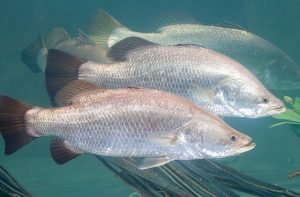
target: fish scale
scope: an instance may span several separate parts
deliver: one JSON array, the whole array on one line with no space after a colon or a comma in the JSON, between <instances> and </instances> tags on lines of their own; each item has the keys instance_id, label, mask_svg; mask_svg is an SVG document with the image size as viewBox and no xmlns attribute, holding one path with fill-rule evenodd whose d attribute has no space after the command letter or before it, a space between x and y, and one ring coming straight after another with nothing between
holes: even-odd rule
<instances>
[{"instance_id":1,"label":"fish scale","mask_svg":"<svg viewBox=\"0 0 300 197\"><path fill-rule=\"evenodd\" d=\"M116 101L112 101L111 103L100 102L100 105L97 102L87 106L67 107L51 110L39 110L39 112L28 115L28 120L30 125L34 125L32 129L39 131L38 135L55 134L67 140L76 146L88 152L92 152L96 154L101 154L130 156L130 153L143 149L148 144L142 139L148 136L159 136L158 133L161 135L169 135L171 130L175 130L183 120L178 119L183 116L181 114L178 118L167 112L158 115L155 111L154 104L150 102L153 113L141 114L138 106L135 110L135 104L124 106L120 109L121 106L115 107L114 105ZM126 144L126 140L130 143L130 139L136 140L139 142L137 147L132 146L131 144ZM107 150L107 146L111 148L111 152L100 152L103 150ZM115 144L119 139L123 139L123 143ZM149 150L150 154L153 152L163 152L158 150ZM151 108L144 104L142 108L146 107ZM56 133L53 129L54 129L61 132ZM85 142L84 144L80 144L81 140ZM122 101L117 99L117 103ZM150 97L149 101L153 100ZM40 121L42 119L45 121Z\"/></svg>"},{"instance_id":2,"label":"fish scale","mask_svg":"<svg viewBox=\"0 0 300 197\"><path fill-rule=\"evenodd\" d=\"M207 112L198 106L182 97L155 89L141 88L104 89L82 80L75 80L59 90L54 100L65 105L59 107L48 109L30 106L8 97L0 96L0 129L5 142L5 154L12 154L35 138L43 136L55 136L61 139L52 141L50 148L53 159L59 164L63 164L84 153L90 153L104 156L123 157L145 157L137 168L142 170L163 165L174 160L184 160L227 157L245 152L255 147L250 137L239 132L232 128L219 118ZM6 134L11 131L11 135Z\"/></svg>"},{"instance_id":3,"label":"fish scale","mask_svg":"<svg viewBox=\"0 0 300 197\"><path fill-rule=\"evenodd\" d=\"M285 110L283 103L268 91L256 77L242 65L232 59L212 50L193 45L163 46L152 43L139 38L132 37L121 41L111 48L108 54L115 62L110 64L98 64L90 61L86 61L79 65L77 79L88 81L92 83L110 88L122 88L132 86L154 88L170 92L184 97L192 101L211 112L221 116L229 116L248 117L253 118L278 114ZM54 56L54 62L51 61L52 54L50 53L47 76L51 81L62 80L55 74L60 71L55 71L51 75L52 64L58 65L57 70L64 66L59 59L63 62L66 55L58 58ZM263 102L267 99L267 103Z\"/></svg>"},{"instance_id":4,"label":"fish scale","mask_svg":"<svg viewBox=\"0 0 300 197\"><path fill-rule=\"evenodd\" d=\"M162 45L193 44L212 49L228 56L238 61L244 65L255 74L262 81L264 85L270 89L299 89L300 73L299 65L293 60L282 50L267 40L244 29L234 27L232 28L219 26L198 24L195 20L179 21L173 20L170 24L166 24L155 32L138 32L127 28L106 12L103 10L99 10L96 15L89 38L96 43L111 49L119 42L130 37L138 37Z\"/></svg>"}]
</instances>

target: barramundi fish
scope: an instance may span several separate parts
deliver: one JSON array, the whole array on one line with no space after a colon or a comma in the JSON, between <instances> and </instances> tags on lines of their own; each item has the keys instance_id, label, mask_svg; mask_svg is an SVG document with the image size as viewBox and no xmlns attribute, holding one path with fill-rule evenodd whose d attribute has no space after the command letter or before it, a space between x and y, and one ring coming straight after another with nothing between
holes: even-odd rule
<instances>
[{"instance_id":1,"label":"barramundi fish","mask_svg":"<svg viewBox=\"0 0 300 197\"><path fill-rule=\"evenodd\" d=\"M256 147L250 137L233 129L222 120L207 112L191 102L179 96L158 90L144 88L104 89L84 81L73 81L57 92L58 100L65 106L49 109L31 106L5 96L0 96L0 130L4 139L6 154L11 154L33 139L42 136L56 136L60 138L51 144L51 154L57 163L62 164L85 152L103 156L122 157L145 157L138 169L145 169L162 165L174 160L188 160L208 158L220 158L242 153Z\"/></svg>"},{"instance_id":2,"label":"barramundi fish","mask_svg":"<svg viewBox=\"0 0 300 197\"><path fill-rule=\"evenodd\" d=\"M61 50L80 57L94 61L100 63L105 63L109 62L106 56L106 48L96 44L91 41L84 33L80 31L79 37L72 38L62 27L57 27L52 30L46 37L39 35L37 39L23 50L21 54L21 59L28 67L31 71L36 73L45 71L46 64L47 60L48 49L52 48Z\"/></svg>"},{"instance_id":3,"label":"barramundi fish","mask_svg":"<svg viewBox=\"0 0 300 197\"><path fill-rule=\"evenodd\" d=\"M156 32L152 33L136 32L124 26L119 22L103 10L100 10L96 15L95 20L90 37L96 43L109 48L122 39L133 36L138 37L163 45L174 45L183 43L188 44L197 44L220 52L238 61L244 65L256 75L267 88L272 89L300 89L300 66L293 61L290 57L279 48L270 42L250 32L240 29L208 25L203 25L190 20L185 23L180 20L176 25L176 21L162 27Z\"/></svg>"},{"instance_id":4,"label":"barramundi fish","mask_svg":"<svg viewBox=\"0 0 300 197\"><path fill-rule=\"evenodd\" d=\"M207 110L220 116L253 118L278 114L285 111L284 104L264 87L264 85L249 71L242 65L236 61L222 54L209 49L193 45L162 46L136 37L131 37L123 40L114 45L108 52L108 56L115 62L108 64L100 64L82 59L57 50L49 50L48 59L46 70L46 82L50 96L53 98L53 91L50 87L54 84L61 84L61 87L73 80L77 79L84 80L99 85L110 88L122 88L130 86L146 87L163 90L177 94L186 98Z\"/></svg>"}]
</instances>

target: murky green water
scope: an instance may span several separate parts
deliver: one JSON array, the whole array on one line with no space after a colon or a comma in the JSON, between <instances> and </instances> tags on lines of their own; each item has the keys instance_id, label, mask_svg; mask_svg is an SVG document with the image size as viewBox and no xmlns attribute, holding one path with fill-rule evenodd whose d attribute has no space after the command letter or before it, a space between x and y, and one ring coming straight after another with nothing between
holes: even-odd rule
<instances>
[{"instance_id":1,"label":"murky green water","mask_svg":"<svg viewBox=\"0 0 300 197\"><path fill-rule=\"evenodd\" d=\"M50 106L49 101L46 93L43 74L34 74L20 61L20 53L27 45L33 41L40 32L46 33L57 26L62 26L70 33L76 35L78 28L86 30L97 8L105 9L127 26L133 29L143 31L154 31L153 21L159 14L175 10L182 10L204 24L220 24L226 21L236 24L272 42L282 49L299 64L300 60L300 2L296 0L171 0L90 0L86 1L74 0L70 1L52 0L0 0L0 95L8 95L39 106ZM5 156L1 150L0 153L0 161L19 181L29 191L35 196L127 196L134 191L107 171L92 155L85 155L63 166L59 166L51 159L49 150L50 138L44 137L33 142L12 156ZM255 149L236 158L231 158L227 160L221 160L230 166L256 178L300 192L300 176L288 181L287 174L300 168L300 139L286 126L269 129L270 125L276 121L271 118L253 119L236 119L224 119L234 127L253 137L257 145ZM290 91L278 91L272 92L281 98L285 95L300 96L300 91L292 90ZM0 149L4 150L3 142L1 138L0 143Z\"/></svg>"}]
</instances>

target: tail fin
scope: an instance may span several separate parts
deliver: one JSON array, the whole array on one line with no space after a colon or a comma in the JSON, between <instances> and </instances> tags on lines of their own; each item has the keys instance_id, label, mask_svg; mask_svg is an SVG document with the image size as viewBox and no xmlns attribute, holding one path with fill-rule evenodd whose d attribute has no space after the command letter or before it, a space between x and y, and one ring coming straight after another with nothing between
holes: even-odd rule
<instances>
[{"instance_id":1,"label":"tail fin","mask_svg":"<svg viewBox=\"0 0 300 197\"><path fill-rule=\"evenodd\" d=\"M108 47L108 40L111 34L115 29L119 28L123 28L128 29L125 27L109 14L105 11L101 9L98 9L94 19L92 23L91 28L90 39L97 44L98 44L104 47Z\"/></svg>"},{"instance_id":2,"label":"tail fin","mask_svg":"<svg viewBox=\"0 0 300 197\"><path fill-rule=\"evenodd\" d=\"M44 41L42 35L39 35L37 39L23 50L21 54L21 59L23 63L27 65L30 70L35 73L42 72L44 71L46 63L47 49Z\"/></svg>"},{"instance_id":3,"label":"tail fin","mask_svg":"<svg viewBox=\"0 0 300 197\"><path fill-rule=\"evenodd\" d=\"M46 73L46 87L50 98L53 105L54 104L55 106L55 96L58 90L63 87L70 82L77 79L78 77L78 70L81 65L87 61L87 60L82 59L64 52L56 49L50 49L48 54L45 75Z\"/></svg>"},{"instance_id":4,"label":"tail fin","mask_svg":"<svg viewBox=\"0 0 300 197\"><path fill-rule=\"evenodd\" d=\"M26 132L25 119L25 115L28 110L32 108L32 106L22 103L16 100L6 96L0 96L0 131L2 134L5 144L5 154L9 155L15 152L31 141L36 137L30 135Z\"/></svg>"}]
</instances>

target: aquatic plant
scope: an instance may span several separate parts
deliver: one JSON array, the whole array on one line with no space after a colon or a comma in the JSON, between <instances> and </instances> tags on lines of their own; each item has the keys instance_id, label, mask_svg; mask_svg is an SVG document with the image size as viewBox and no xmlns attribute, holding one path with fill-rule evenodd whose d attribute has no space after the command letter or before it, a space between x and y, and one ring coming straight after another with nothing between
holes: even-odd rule
<instances>
[{"instance_id":1,"label":"aquatic plant","mask_svg":"<svg viewBox=\"0 0 300 197\"><path fill-rule=\"evenodd\" d=\"M285 95L284 100L291 108L287 108L286 112L283 113L278 115L273 116L273 118L285 121L281 122L271 125L270 128L282 125L287 124L291 126L291 128L298 137L300 137L300 98L296 96L295 100L288 96L286 96ZM294 172L289 174L288 177L290 179L296 176L299 176L300 174L300 170Z\"/></svg>"},{"instance_id":2,"label":"aquatic plant","mask_svg":"<svg viewBox=\"0 0 300 197\"><path fill-rule=\"evenodd\" d=\"M20 185L6 169L0 165L0 196L6 196L25 197L30 197L31 195Z\"/></svg>"},{"instance_id":3,"label":"aquatic plant","mask_svg":"<svg viewBox=\"0 0 300 197\"><path fill-rule=\"evenodd\" d=\"M172 197L191 196L213 196L240 196L240 192L258 196L284 196L288 197L299 196L300 194L275 185L260 181L228 167L209 160L176 161L170 163L163 166L141 171L135 167L139 163L139 159L135 158L124 158L104 157L96 156L98 160L114 173L117 176L144 196Z\"/></svg>"},{"instance_id":4,"label":"aquatic plant","mask_svg":"<svg viewBox=\"0 0 300 197\"><path fill-rule=\"evenodd\" d=\"M285 102L293 108L287 108L285 112L278 115L273 116L273 118L285 121L281 122L271 125L270 128L286 124L293 125L299 125L300 127L300 98L296 96L295 100L288 96L285 96L284 99Z\"/></svg>"}]
</instances>

